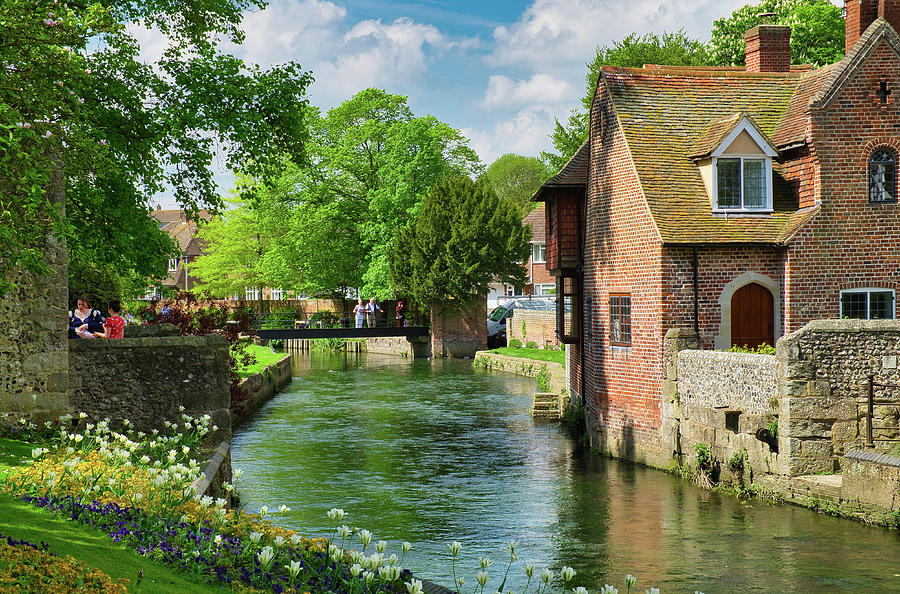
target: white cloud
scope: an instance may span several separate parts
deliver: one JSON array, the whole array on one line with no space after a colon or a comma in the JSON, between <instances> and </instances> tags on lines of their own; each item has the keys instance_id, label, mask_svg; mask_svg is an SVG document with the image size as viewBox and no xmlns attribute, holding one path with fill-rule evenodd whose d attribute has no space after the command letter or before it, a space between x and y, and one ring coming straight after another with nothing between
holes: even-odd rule
<instances>
[{"instance_id":1,"label":"white cloud","mask_svg":"<svg viewBox=\"0 0 900 594\"><path fill-rule=\"evenodd\" d=\"M556 104L569 100L577 94L573 85L566 81L544 73L535 73L528 79L514 80L504 75L494 75L490 76L487 89L482 104L488 108L528 104Z\"/></svg>"},{"instance_id":2,"label":"white cloud","mask_svg":"<svg viewBox=\"0 0 900 594\"><path fill-rule=\"evenodd\" d=\"M471 145L485 164L489 164L502 154L511 153L533 156L538 156L540 152L552 148L548 135L552 128L554 115L560 114L557 110L544 106L529 106L520 110L510 118L499 121L489 129L465 128L461 130L471 141Z\"/></svg>"},{"instance_id":3,"label":"white cloud","mask_svg":"<svg viewBox=\"0 0 900 594\"><path fill-rule=\"evenodd\" d=\"M593 55L596 47L620 39L633 32L641 34L649 32L674 31L684 28L689 35L707 38L713 17L728 14L746 2L742 0L618 0L535 0L514 24L498 27L492 32L497 47L487 59L488 65L501 66L524 64L548 72L577 70L583 77L584 65Z\"/></svg>"}]
</instances>

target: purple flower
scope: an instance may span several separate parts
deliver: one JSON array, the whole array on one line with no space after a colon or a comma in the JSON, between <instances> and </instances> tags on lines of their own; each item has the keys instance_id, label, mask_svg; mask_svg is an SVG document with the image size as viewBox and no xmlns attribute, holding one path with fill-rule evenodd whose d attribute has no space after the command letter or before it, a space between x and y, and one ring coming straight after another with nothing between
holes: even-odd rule
<instances>
[{"instance_id":1,"label":"purple flower","mask_svg":"<svg viewBox=\"0 0 900 594\"><path fill-rule=\"evenodd\" d=\"M46 139L49 139L52 135L52 133L48 130L44 135L43 137Z\"/></svg>"}]
</instances>

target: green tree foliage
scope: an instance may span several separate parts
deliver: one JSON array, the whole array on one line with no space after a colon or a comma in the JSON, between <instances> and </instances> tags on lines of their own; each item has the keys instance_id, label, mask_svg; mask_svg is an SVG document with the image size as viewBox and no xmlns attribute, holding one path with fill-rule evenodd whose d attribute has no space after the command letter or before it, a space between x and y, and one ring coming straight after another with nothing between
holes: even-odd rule
<instances>
[{"instance_id":1,"label":"green tree foliage","mask_svg":"<svg viewBox=\"0 0 900 594\"><path fill-rule=\"evenodd\" d=\"M500 199L515 204L523 217L533 210L536 204L530 201L533 194L551 175L545 163L539 159L510 153L501 156L488 166L481 178L488 185L495 191Z\"/></svg>"},{"instance_id":2,"label":"green tree foliage","mask_svg":"<svg viewBox=\"0 0 900 594\"><path fill-rule=\"evenodd\" d=\"M561 169L587 138L589 124L588 118L601 66L630 67L639 68L646 64L694 66L710 64L707 47L701 41L691 38L683 30L673 33L663 33L659 35L651 33L641 36L633 33L609 46L598 47L594 57L587 65L586 92L582 99L582 106L573 110L565 123L556 120L554 130L551 137L555 152L544 152L542 157L553 171Z\"/></svg>"},{"instance_id":3,"label":"green tree foliage","mask_svg":"<svg viewBox=\"0 0 900 594\"><path fill-rule=\"evenodd\" d=\"M91 0L66 4L55 0L5 0L0 5L0 175L0 274L20 264L37 273L46 268L38 246L51 230L67 237L71 256L77 261L95 261L119 271L128 270L141 275L163 276L171 244L147 215L149 198L168 187L187 209L220 205L210 167L214 152L219 149L229 167L266 179L285 153L298 160L303 156L305 90L312 78L292 62L265 71L216 50L217 40L242 41L242 33L235 27L245 9L264 6L263 0L192 0L177 2ZM139 55L139 44L127 25L139 23L169 36L169 45L157 63L147 64ZM64 172L67 222L62 222L46 191L52 171Z\"/></svg>"},{"instance_id":4,"label":"green tree foliage","mask_svg":"<svg viewBox=\"0 0 900 594\"><path fill-rule=\"evenodd\" d=\"M411 296L419 305L443 302L453 299L465 303L477 295L487 293L489 283L496 281L522 286L527 278L523 262L528 259L531 229L522 225L519 211L513 204L501 200L487 184L462 177L455 177L438 183L426 196L414 224L396 231L391 273L395 285L402 294Z\"/></svg>"},{"instance_id":5,"label":"green tree foliage","mask_svg":"<svg viewBox=\"0 0 900 594\"><path fill-rule=\"evenodd\" d=\"M389 274L394 229L408 226L417 213L424 196L436 181L455 175L472 175L480 173L481 166L476 155L460 132L430 116L416 117L408 107L406 98L377 89L366 89L323 115L310 107L307 117L310 123L309 161L301 167L283 169L281 178L256 193L255 208L267 211L266 219L273 221L274 249L266 260L283 286L309 293L317 288L335 290L343 286L362 286L364 294L382 299L393 297L395 290Z\"/></svg>"},{"instance_id":6,"label":"green tree foliage","mask_svg":"<svg viewBox=\"0 0 900 594\"><path fill-rule=\"evenodd\" d=\"M224 298L235 294L243 296L246 288L258 288L262 294L262 288L272 285L261 261L269 246L269 236L263 232L255 210L250 207L247 201L236 196L228 201L233 207L206 223L200 223L198 237L206 243L207 252L190 263L189 274L201 283L192 288L193 293L211 297Z\"/></svg>"},{"instance_id":7,"label":"green tree foliage","mask_svg":"<svg viewBox=\"0 0 900 594\"><path fill-rule=\"evenodd\" d=\"M762 22L758 15L762 13L775 13L776 17L771 22L791 26L791 64L810 64L819 66L835 62L843 58L845 29L840 7L827 0L766 0L757 4L744 6L736 10L730 16L714 20L710 43L710 50L713 62L718 65L743 65L745 61L744 33Z\"/></svg>"}]
</instances>

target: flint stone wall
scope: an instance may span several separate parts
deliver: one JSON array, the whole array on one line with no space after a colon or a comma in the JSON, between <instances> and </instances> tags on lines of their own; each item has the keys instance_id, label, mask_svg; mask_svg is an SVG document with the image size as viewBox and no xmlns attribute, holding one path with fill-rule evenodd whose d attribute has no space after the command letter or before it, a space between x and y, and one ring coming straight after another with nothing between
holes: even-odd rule
<instances>
[{"instance_id":1,"label":"flint stone wall","mask_svg":"<svg viewBox=\"0 0 900 594\"><path fill-rule=\"evenodd\" d=\"M773 412L770 402L777 394L777 360L775 356L769 355L712 351L684 350L679 353L677 360L678 395L682 404L712 408L728 408L752 414L764 414Z\"/></svg>"},{"instance_id":2,"label":"flint stone wall","mask_svg":"<svg viewBox=\"0 0 900 594\"><path fill-rule=\"evenodd\" d=\"M67 411L68 373L67 305L68 295L67 251L63 240L50 237L39 247L49 268L48 275L35 275L18 268L5 277L14 286L8 294L0 296L0 414L13 419L27 417L39 422L56 418ZM53 173L47 193L57 206L63 208L65 183L60 169Z\"/></svg>"},{"instance_id":3,"label":"flint stone wall","mask_svg":"<svg viewBox=\"0 0 900 594\"><path fill-rule=\"evenodd\" d=\"M779 447L786 454L784 473L792 476L836 471L840 469L841 456L851 449L864 447L867 379L871 373L876 384L900 385L900 370L897 365L900 354L900 320L817 320L781 338L776 345L780 376ZM876 432L876 437L897 437L896 407L877 407L875 424L894 428ZM900 389L878 389L874 398L892 400L900 404ZM894 446L892 442L876 440L875 451L884 452Z\"/></svg>"},{"instance_id":4,"label":"flint stone wall","mask_svg":"<svg viewBox=\"0 0 900 594\"><path fill-rule=\"evenodd\" d=\"M86 412L91 420L110 418L114 426L129 418L137 430L164 429L163 421L177 422L181 417L180 406L184 406L187 414L196 417L209 414L219 430L212 438L219 440L230 439L231 430L228 344L223 338L216 335L201 336L163 336L139 338L76 340L69 341L69 401L72 412Z\"/></svg>"}]
</instances>

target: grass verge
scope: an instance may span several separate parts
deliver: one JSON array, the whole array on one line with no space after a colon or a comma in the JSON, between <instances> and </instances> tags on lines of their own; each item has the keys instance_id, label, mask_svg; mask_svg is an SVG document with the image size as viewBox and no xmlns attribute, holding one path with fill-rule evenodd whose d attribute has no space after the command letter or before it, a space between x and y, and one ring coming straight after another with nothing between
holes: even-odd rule
<instances>
[{"instance_id":1,"label":"grass verge","mask_svg":"<svg viewBox=\"0 0 900 594\"><path fill-rule=\"evenodd\" d=\"M252 353L256 358L256 363L246 367L238 372L241 377L247 377L253 374L263 372L267 366L271 366L286 355L282 352L274 352L267 346L263 346L252 344L247 347L247 353Z\"/></svg>"},{"instance_id":2,"label":"grass verge","mask_svg":"<svg viewBox=\"0 0 900 594\"><path fill-rule=\"evenodd\" d=\"M545 349L540 349L523 347L519 348L504 347L491 350L489 352L507 356L542 361L546 361L558 363L565 367L565 352Z\"/></svg>"},{"instance_id":3,"label":"grass verge","mask_svg":"<svg viewBox=\"0 0 900 594\"><path fill-rule=\"evenodd\" d=\"M0 534L37 543L45 540L50 546L50 550L60 556L70 555L92 567L96 567L114 579L123 578L131 580L127 587L129 592L155 593L186 592L212 592L221 591L200 582L193 581L118 545L105 534L76 523L66 521L54 515L5 494L0 494ZM138 585L140 571L143 571L143 577Z\"/></svg>"}]
</instances>

